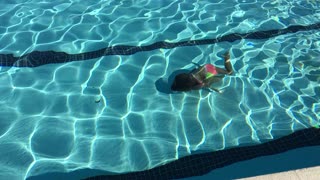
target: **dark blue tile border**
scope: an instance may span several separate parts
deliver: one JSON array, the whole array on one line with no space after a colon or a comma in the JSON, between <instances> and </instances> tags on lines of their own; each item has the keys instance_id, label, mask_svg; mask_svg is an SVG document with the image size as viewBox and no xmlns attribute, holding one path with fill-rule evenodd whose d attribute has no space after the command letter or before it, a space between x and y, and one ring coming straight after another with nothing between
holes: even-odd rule
<instances>
[{"instance_id":1,"label":"dark blue tile border","mask_svg":"<svg viewBox=\"0 0 320 180\"><path fill-rule=\"evenodd\" d=\"M84 180L104 180L113 179L132 180L155 179L176 179L203 175L215 169L219 168L238 162L263 156L272 155L303 147L314 146L320 146L320 128L310 128L295 132L290 135L268 142L258 145L243 147L234 148L225 150L207 153L191 155L159 167L144 171L125 174L113 175L104 175L87 178Z\"/></svg>"},{"instance_id":2,"label":"dark blue tile border","mask_svg":"<svg viewBox=\"0 0 320 180\"><path fill-rule=\"evenodd\" d=\"M28 54L24 55L20 57L16 57L12 54L0 54L0 66L35 67L47 64L58 63L64 63L74 61L79 61L92 59L97 58L104 56L115 55L129 55L134 54L138 52L145 51L151 51L157 49L169 49L178 47L189 46L193 46L211 44L222 42L233 42L237 40L246 39L265 39L273 37L290 33L295 33L301 31L317 30L320 29L320 23L316 23L309 25L304 26L302 25L298 25L290 26L284 29L262 31L239 34L241 33L235 33L219 37L212 39L194 40L171 43L163 41L154 43L150 45L144 46L134 46L120 45L103 48L99 50L95 51L82 53L78 54L68 54L64 52L46 51L34 51Z\"/></svg>"}]
</instances>

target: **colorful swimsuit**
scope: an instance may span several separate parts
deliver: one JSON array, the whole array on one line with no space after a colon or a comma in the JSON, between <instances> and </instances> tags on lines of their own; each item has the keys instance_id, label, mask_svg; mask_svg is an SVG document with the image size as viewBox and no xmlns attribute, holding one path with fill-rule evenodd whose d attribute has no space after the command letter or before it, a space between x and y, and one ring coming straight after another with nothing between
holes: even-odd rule
<instances>
[{"instance_id":1,"label":"colorful swimsuit","mask_svg":"<svg viewBox=\"0 0 320 180\"><path fill-rule=\"evenodd\" d=\"M216 68L216 67L211 64L206 64L204 67L206 72L205 73L205 78L201 80L202 79L197 78L194 74L192 74L193 78L195 78L201 87L202 86L204 85L203 80L206 80L218 74Z\"/></svg>"},{"instance_id":2,"label":"colorful swimsuit","mask_svg":"<svg viewBox=\"0 0 320 180\"><path fill-rule=\"evenodd\" d=\"M211 64L207 64L205 65L206 71L206 78L204 79L208 79L212 77L213 77L213 76L218 74L216 70L216 67Z\"/></svg>"}]
</instances>

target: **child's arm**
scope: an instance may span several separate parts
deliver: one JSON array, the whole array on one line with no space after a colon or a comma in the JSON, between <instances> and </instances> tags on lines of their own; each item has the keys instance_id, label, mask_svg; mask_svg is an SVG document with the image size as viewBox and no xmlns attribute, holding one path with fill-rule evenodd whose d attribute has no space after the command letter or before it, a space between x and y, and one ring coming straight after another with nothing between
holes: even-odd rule
<instances>
[{"instance_id":1,"label":"child's arm","mask_svg":"<svg viewBox=\"0 0 320 180\"><path fill-rule=\"evenodd\" d=\"M225 76L217 75L219 76L214 76L208 79L204 82L206 84L203 86L211 90L215 91L219 93L220 93L222 92L218 89L211 87L210 87L212 84L213 83L221 81L221 79Z\"/></svg>"},{"instance_id":2,"label":"child's arm","mask_svg":"<svg viewBox=\"0 0 320 180\"><path fill-rule=\"evenodd\" d=\"M199 68L202 66L200 64L193 62L191 63L195 65Z\"/></svg>"},{"instance_id":3,"label":"child's arm","mask_svg":"<svg viewBox=\"0 0 320 180\"><path fill-rule=\"evenodd\" d=\"M223 79L224 75L217 75L213 76L209 78L204 81L205 85L205 86L209 87L210 86L214 83L221 81Z\"/></svg>"}]
</instances>

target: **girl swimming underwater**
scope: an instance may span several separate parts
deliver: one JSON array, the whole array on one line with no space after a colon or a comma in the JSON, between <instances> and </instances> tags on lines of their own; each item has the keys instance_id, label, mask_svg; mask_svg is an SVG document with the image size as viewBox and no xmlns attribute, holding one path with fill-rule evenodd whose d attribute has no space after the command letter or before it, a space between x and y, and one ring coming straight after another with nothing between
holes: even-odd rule
<instances>
[{"instance_id":1,"label":"girl swimming underwater","mask_svg":"<svg viewBox=\"0 0 320 180\"><path fill-rule=\"evenodd\" d=\"M184 91L197 90L203 88L207 88L215 91L220 93L221 92L217 89L210 87L212 83L220 81L224 76L224 75L228 74L229 75L233 73L232 66L230 62L230 55L228 50L224 55L224 63L225 69L219 68L211 64L206 64L197 68L192 70L191 72L187 73L178 74L175 78L171 87L171 90L176 91Z\"/></svg>"}]
</instances>

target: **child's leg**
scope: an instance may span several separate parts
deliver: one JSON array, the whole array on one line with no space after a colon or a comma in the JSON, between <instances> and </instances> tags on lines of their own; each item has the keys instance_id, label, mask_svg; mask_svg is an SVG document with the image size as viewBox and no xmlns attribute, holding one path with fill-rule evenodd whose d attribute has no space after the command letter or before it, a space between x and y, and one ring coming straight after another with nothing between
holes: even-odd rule
<instances>
[{"instance_id":1,"label":"child's leg","mask_svg":"<svg viewBox=\"0 0 320 180\"><path fill-rule=\"evenodd\" d=\"M225 61L224 65L227 72L227 74L232 74L233 70L232 71L232 66L230 62L230 55L228 50L224 55L224 59Z\"/></svg>"},{"instance_id":2,"label":"child's leg","mask_svg":"<svg viewBox=\"0 0 320 180\"><path fill-rule=\"evenodd\" d=\"M232 71L232 66L230 62L230 55L228 50L224 55L224 59L225 61L224 63L225 69L220 68L216 67L216 69L219 75L220 74L232 74L233 70Z\"/></svg>"}]
</instances>

